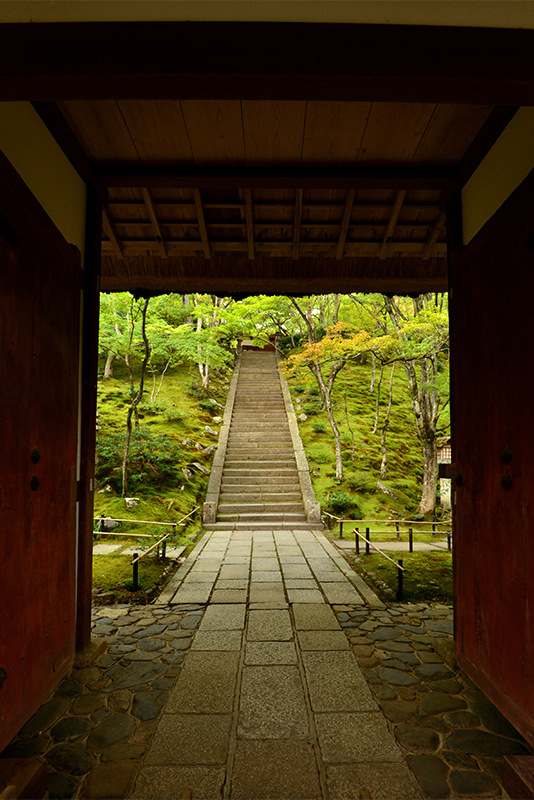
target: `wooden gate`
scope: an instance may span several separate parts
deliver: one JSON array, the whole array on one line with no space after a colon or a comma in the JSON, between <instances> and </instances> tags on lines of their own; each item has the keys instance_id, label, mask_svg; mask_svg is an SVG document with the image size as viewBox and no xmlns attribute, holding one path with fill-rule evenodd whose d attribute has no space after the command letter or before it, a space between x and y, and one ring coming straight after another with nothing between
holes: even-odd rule
<instances>
[{"instance_id":1,"label":"wooden gate","mask_svg":"<svg viewBox=\"0 0 534 800\"><path fill-rule=\"evenodd\" d=\"M0 751L70 668L74 653L75 622L76 502L80 304L80 259L78 250L68 245L5 158L0 154L0 357L1 368L0 391Z\"/></svg>"},{"instance_id":2,"label":"wooden gate","mask_svg":"<svg viewBox=\"0 0 534 800\"><path fill-rule=\"evenodd\" d=\"M453 482L453 503L455 542L456 635L459 663L530 742L534 745L534 603L534 441L534 420L531 371L534 360L534 179L532 174L466 248L451 255L451 357L453 456L456 478Z\"/></svg>"}]
</instances>

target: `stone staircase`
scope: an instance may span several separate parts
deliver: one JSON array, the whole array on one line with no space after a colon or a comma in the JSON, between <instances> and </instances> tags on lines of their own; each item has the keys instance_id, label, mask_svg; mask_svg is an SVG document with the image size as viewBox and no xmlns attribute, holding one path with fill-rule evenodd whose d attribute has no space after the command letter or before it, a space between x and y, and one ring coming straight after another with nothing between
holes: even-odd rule
<instances>
[{"instance_id":1,"label":"stone staircase","mask_svg":"<svg viewBox=\"0 0 534 800\"><path fill-rule=\"evenodd\" d=\"M216 521L203 525L207 529L243 530L248 529L322 529L322 524L308 522L304 507L294 450L274 352L243 351L237 384L222 474Z\"/></svg>"}]
</instances>

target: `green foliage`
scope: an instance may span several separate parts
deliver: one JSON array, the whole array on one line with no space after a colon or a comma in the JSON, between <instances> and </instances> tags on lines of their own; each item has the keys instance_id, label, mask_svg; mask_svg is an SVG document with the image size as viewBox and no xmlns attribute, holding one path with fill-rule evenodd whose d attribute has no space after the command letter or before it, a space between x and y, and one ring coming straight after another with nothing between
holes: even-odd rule
<instances>
[{"instance_id":1,"label":"green foliage","mask_svg":"<svg viewBox=\"0 0 534 800\"><path fill-rule=\"evenodd\" d=\"M403 565L405 569L403 577L404 598L406 602L436 602L453 604L452 569L452 553L426 552L428 553L403 553ZM380 596L386 600L390 600L392 595L395 596L397 588L397 567L379 554L362 557L356 564L357 571L361 573L365 580L369 581Z\"/></svg>"},{"instance_id":2,"label":"green foliage","mask_svg":"<svg viewBox=\"0 0 534 800\"><path fill-rule=\"evenodd\" d=\"M377 487L377 480L373 475L366 471L355 471L357 472L347 475L345 482L346 486L355 492L365 494L370 494L375 492Z\"/></svg>"},{"instance_id":3,"label":"green foliage","mask_svg":"<svg viewBox=\"0 0 534 800\"><path fill-rule=\"evenodd\" d=\"M132 490L136 490L139 485L151 482L161 485L177 480L176 465L182 457L182 450L172 438L164 434L152 433L149 429L141 428L132 430L129 465L131 474L129 480ZM122 458L124 450L125 434L118 434L98 435L96 446L96 456L97 460L96 475L97 480L104 479L108 482L114 482L117 487L121 487L121 478Z\"/></svg>"},{"instance_id":4,"label":"green foliage","mask_svg":"<svg viewBox=\"0 0 534 800\"><path fill-rule=\"evenodd\" d=\"M314 432L319 433L323 433L327 431L325 424L321 422L314 422L311 427Z\"/></svg>"},{"instance_id":5,"label":"green foliage","mask_svg":"<svg viewBox=\"0 0 534 800\"><path fill-rule=\"evenodd\" d=\"M328 505L330 511L335 514L340 515L344 513L351 505L351 499L346 493L342 492L334 492L330 494Z\"/></svg>"}]
</instances>

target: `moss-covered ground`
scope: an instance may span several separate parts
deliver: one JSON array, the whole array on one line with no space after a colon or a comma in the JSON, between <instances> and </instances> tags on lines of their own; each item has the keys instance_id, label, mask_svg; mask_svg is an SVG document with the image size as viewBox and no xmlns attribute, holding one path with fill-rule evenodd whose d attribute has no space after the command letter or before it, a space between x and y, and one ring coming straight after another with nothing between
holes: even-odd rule
<instances>
[{"instance_id":1,"label":"moss-covered ground","mask_svg":"<svg viewBox=\"0 0 534 800\"><path fill-rule=\"evenodd\" d=\"M408 602L435 602L453 604L452 553L430 552L427 553L410 553L396 554L394 559L397 563L401 555L404 568L403 579L403 601ZM396 598L398 586L398 569L393 563L376 554L367 556L354 557L353 561L359 573L384 601L389 602Z\"/></svg>"},{"instance_id":2,"label":"moss-covered ground","mask_svg":"<svg viewBox=\"0 0 534 800\"><path fill-rule=\"evenodd\" d=\"M184 365L166 373L158 396L151 399L154 383L153 376L148 376L143 400L139 406L139 427L133 430L128 476L127 496L138 498L138 504L128 509L122 494L121 470L127 414L131 401L129 381L125 366L119 363L115 366L113 379L99 380L95 513L95 531L99 530L99 516L130 520L116 524L112 535L95 534L99 541L124 546L137 546L141 553L169 531L169 527L142 524L136 521L176 523L198 507L198 511L175 529L168 544L186 546L186 553L192 548L201 526L201 509L209 478L202 469L209 471L214 452L201 452L217 444L217 436L207 431L206 426L218 432L220 424L213 419L222 416L230 377L229 373L216 374L212 379L208 397L201 392L196 367ZM93 556L94 590L116 592L124 601L124 589L128 587L132 577L131 556L113 555ZM147 590L159 579L166 565L149 555L140 562L139 572L142 590ZM156 391L161 377L157 374L155 383ZM131 534L146 534L142 539Z\"/></svg>"}]
</instances>

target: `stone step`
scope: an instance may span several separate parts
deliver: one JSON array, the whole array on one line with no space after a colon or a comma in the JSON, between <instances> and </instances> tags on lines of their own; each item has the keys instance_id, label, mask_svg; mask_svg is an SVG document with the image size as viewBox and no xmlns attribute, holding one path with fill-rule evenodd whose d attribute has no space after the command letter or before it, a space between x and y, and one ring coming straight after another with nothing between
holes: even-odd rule
<instances>
[{"instance_id":1,"label":"stone step","mask_svg":"<svg viewBox=\"0 0 534 800\"><path fill-rule=\"evenodd\" d=\"M227 502L221 501L218 506L217 519L222 518L229 514L233 515L236 514L239 516L252 513L256 514L287 513L291 513L304 514L304 507L302 502Z\"/></svg>"},{"instance_id":2,"label":"stone step","mask_svg":"<svg viewBox=\"0 0 534 800\"><path fill-rule=\"evenodd\" d=\"M224 473L228 470L232 470L232 475L237 470L257 471L262 470L276 471L281 470L292 470L296 471L296 464L295 460L280 460L274 459L270 460L266 459L262 460L258 459L248 461L244 460L231 460L227 458L224 464Z\"/></svg>"},{"instance_id":3,"label":"stone step","mask_svg":"<svg viewBox=\"0 0 534 800\"><path fill-rule=\"evenodd\" d=\"M221 485L221 492L244 493L263 491L264 492L283 493L287 491L300 493L300 484L297 476L291 479L289 478L281 482L280 477L263 475L259 475L247 479L246 483L242 483L240 477L225 476ZM258 489L259 485L265 487L264 489Z\"/></svg>"},{"instance_id":4,"label":"stone step","mask_svg":"<svg viewBox=\"0 0 534 800\"><path fill-rule=\"evenodd\" d=\"M253 523L253 528L255 531L262 530L323 530L323 525L316 523L310 523L306 521L281 522L265 521L258 521ZM236 521L238 522L224 522L208 523L203 525L204 530L225 531L239 530L246 531L251 529L251 523Z\"/></svg>"},{"instance_id":5,"label":"stone step","mask_svg":"<svg viewBox=\"0 0 534 800\"><path fill-rule=\"evenodd\" d=\"M235 514L229 513L217 514L217 522L246 522L250 523L261 522L299 522L307 520L303 512L299 513L295 512L274 512L256 513L255 512Z\"/></svg>"},{"instance_id":6,"label":"stone step","mask_svg":"<svg viewBox=\"0 0 534 800\"><path fill-rule=\"evenodd\" d=\"M271 457L281 460L288 459L294 461L294 452L288 448L277 448L274 446L270 446L270 452L268 452L266 447L248 448L237 446L227 447L227 451L226 455L227 459L247 460L256 459L264 454Z\"/></svg>"},{"instance_id":7,"label":"stone step","mask_svg":"<svg viewBox=\"0 0 534 800\"><path fill-rule=\"evenodd\" d=\"M254 463L259 467L264 465L269 468L278 466L288 466L296 464L294 454L290 454L286 456L278 453L270 452L265 448L264 450L260 449L250 454L244 454L241 452L236 452L232 454L227 453L226 459L225 463L229 466L239 466L240 462Z\"/></svg>"},{"instance_id":8,"label":"stone step","mask_svg":"<svg viewBox=\"0 0 534 800\"><path fill-rule=\"evenodd\" d=\"M221 491L219 501L219 509L223 503L238 503L242 502L249 503L276 503L281 504L295 502L302 504L302 500L300 491L290 492L285 492L281 491L277 492L258 491L256 487L249 487L250 491L245 492L239 491Z\"/></svg>"}]
</instances>

